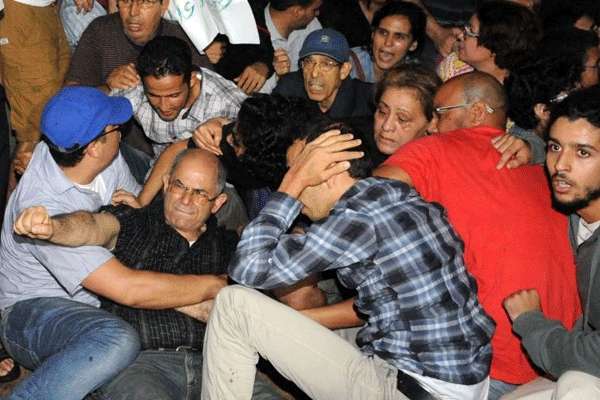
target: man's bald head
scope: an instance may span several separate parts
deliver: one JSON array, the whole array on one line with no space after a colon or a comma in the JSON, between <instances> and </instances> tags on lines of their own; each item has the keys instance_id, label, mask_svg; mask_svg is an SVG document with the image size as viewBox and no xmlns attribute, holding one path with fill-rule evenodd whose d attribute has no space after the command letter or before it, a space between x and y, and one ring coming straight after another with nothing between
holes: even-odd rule
<instances>
[{"instance_id":1,"label":"man's bald head","mask_svg":"<svg viewBox=\"0 0 600 400\"><path fill-rule=\"evenodd\" d=\"M217 157L213 154L201 149L188 149L178 155L170 173L164 177L164 213L167 223L188 240L194 242L203 231L206 222L211 214L216 213L228 197L222 193L225 185L226 175L225 170Z\"/></svg>"},{"instance_id":2,"label":"man's bald head","mask_svg":"<svg viewBox=\"0 0 600 400\"><path fill-rule=\"evenodd\" d=\"M438 131L442 132L465 128L470 128L478 126L489 126L504 130L506 122L506 97L503 86L492 76L482 72L476 71L447 80L441 87L435 97L434 104L437 110L438 120ZM455 108L451 106L461 106Z\"/></svg>"},{"instance_id":3,"label":"man's bald head","mask_svg":"<svg viewBox=\"0 0 600 400\"><path fill-rule=\"evenodd\" d=\"M170 172L170 176L178 176L179 171L190 170L197 171L203 174L211 181L215 181L215 191L218 193L223 192L226 181L226 170L218 158L212 153L202 149L187 149L180 153L176 158Z\"/></svg>"}]
</instances>

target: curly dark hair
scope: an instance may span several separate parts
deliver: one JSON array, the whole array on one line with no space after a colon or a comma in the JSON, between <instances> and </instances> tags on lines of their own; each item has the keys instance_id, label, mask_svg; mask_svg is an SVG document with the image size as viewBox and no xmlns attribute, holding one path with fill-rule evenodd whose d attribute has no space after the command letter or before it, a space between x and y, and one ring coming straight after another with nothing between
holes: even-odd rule
<instances>
[{"instance_id":1,"label":"curly dark hair","mask_svg":"<svg viewBox=\"0 0 600 400\"><path fill-rule=\"evenodd\" d=\"M533 110L534 106L539 103L550 106L555 102L559 94L570 92L578 87L582 75L587 50L598 45L598 38L593 33L570 27L565 29L552 32L543 39L537 52L522 66L511 72L505 83L509 102L508 116L520 127L526 129L532 129L537 126L538 121Z\"/></svg>"},{"instance_id":2,"label":"curly dark hair","mask_svg":"<svg viewBox=\"0 0 600 400\"><path fill-rule=\"evenodd\" d=\"M238 114L237 125L237 134L246 151L239 159L253 176L267 183L271 188L276 189L280 183L287 169L286 156L287 149L294 141L299 131L304 129L304 124L308 121L321 115L316 104L307 100L298 98L286 98L280 95L254 94L243 102Z\"/></svg>"},{"instance_id":3,"label":"curly dark hair","mask_svg":"<svg viewBox=\"0 0 600 400\"><path fill-rule=\"evenodd\" d=\"M579 78L576 67L572 61L566 58L553 56L540 58L512 72L505 83L509 101L508 116L515 124L524 129L535 129L539 122L534 112L534 106L538 103L551 106L553 100L562 92L568 92L574 89Z\"/></svg>"},{"instance_id":4,"label":"curly dark hair","mask_svg":"<svg viewBox=\"0 0 600 400\"><path fill-rule=\"evenodd\" d=\"M479 44L495 54L495 62L498 67L510 71L524 62L530 54L534 52L542 34L538 17L529 9L521 5L506 1L490 1L482 4L478 9L476 14L480 22L479 35Z\"/></svg>"}]
</instances>

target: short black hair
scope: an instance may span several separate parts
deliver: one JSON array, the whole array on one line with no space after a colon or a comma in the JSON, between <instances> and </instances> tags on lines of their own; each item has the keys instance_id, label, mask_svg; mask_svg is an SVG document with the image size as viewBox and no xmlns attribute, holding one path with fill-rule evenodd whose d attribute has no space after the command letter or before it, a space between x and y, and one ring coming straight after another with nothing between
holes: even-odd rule
<instances>
[{"instance_id":1,"label":"short black hair","mask_svg":"<svg viewBox=\"0 0 600 400\"><path fill-rule=\"evenodd\" d=\"M314 0L271 0L269 4L274 9L280 11L284 11L290 7L298 5L302 7L306 7L311 4Z\"/></svg>"},{"instance_id":2,"label":"short black hair","mask_svg":"<svg viewBox=\"0 0 600 400\"><path fill-rule=\"evenodd\" d=\"M287 150L294 140L296 132L300 130L303 122L320 113L316 104L307 100L298 98L286 98L280 95L255 94L244 100L238 113L237 126L237 138L246 149L240 159L250 174L266 183L272 188L277 189L287 169L286 156Z\"/></svg>"},{"instance_id":3,"label":"short black hair","mask_svg":"<svg viewBox=\"0 0 600 400\"><path fill-rule=\"evenodd\" d=\"M478 43L495 54L495 64L500 68L511 71L517 66L522 64L535 49L541 38L542 33L538 17L530 10L524 6L507 1L492 1L481 4L476 13L480 23Z\"/></svg>"},{"instance_id":4,"label":"short black hair","mask_svg":"<svg viewBox=\"0 0 600 400\"><path fill-rule=\"evenodd\" d=\"M594 85L594 86L573 92L565 99L554 107L552 111L550 121L547 127L551 127L560 117L565 117L570 121L574 121L578 119L583 119L595 127L600 129L600 85Z\"/></svg>"},{"instance_id":5,"label":"short black hair","mask_svg":"<svg viewBox=\"0 0 600 400\"><path fill-rule=\"evenodd\" d=\"M426 15L420 7L410 2L394 0L387 3L374 14L371 24L373 30L377 29L383 19L389 16L404 16L409 20L411 27L411 31L410 32L414 41L417 41L417 46L410 54L419 55L425 43L426 31Z\"/></svg>"},{"instance_id":6,"label":"short black hair","mask_svg":"<svg viewBox=\"0 0 600 400\"><path fill-rule=\"evenodd\" d=\"M193 68L191 50L188 44L184 41L176 37L170 36L160 36L154 38L146 44L137 58L136 69L141 78L148 76L152 76L159 78L169 75L183 75L185 83L189 81Z\"/></svg>"},{"instance_id":7,"label":"short black hair","mask_svg":"<svg viewBox=\"0 0 600 400\"><path fill-rule=\"evenodd\" d=\"M340 129L342 133L353 133L352 129L347 123L333 121L328 118L323 116L322 118L316 118L306 123L304 128L296 136L296 140L306 140L306 143L309 143L321 136L324 133L332 129ZM350 167L348 170L349 175L353 178L358 179L363 179L371 176L373 168L373 162L364 144L362 144L350 150L355 151L362 151L364 155L361 158L350 160ZM355 135L357 138L359 135Z\"/></svg>"},{"instance_id":8,"label":"short black hair","mask_svg":"<svg viewBox=\"0 0 600 400\"><path fill-rule=\"evenodd\" d=\"M85 150L87 146L85 146L78 148L74 148L71 152L70 149L66 149L66 151L62 151L58 150L50 140L50 139L45 136L42 136L42 139L48 146L50 154L58 166L63 167L74 167L83 159Z\"/></svg>"}]
</instances>

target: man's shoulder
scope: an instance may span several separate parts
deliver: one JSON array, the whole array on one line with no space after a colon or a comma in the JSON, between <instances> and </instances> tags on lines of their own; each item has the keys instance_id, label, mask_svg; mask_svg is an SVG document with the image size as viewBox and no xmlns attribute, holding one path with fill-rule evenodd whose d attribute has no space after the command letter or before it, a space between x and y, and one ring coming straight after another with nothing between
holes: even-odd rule
<instances>
[{"instance_id":1,"label":"man's shoulder","mask_svg":"<svg viewBox=\"0 0 600 400\"><path fill-rule=\"evenodd\" d=\"M274 90L273 93L279 94L285 97L299 97L306 98L308 97L305 90L304 86L304 82L301 69L297 71L291 72L280 77Z\"/></svg>"},{"instance_id":2,"label":"man's shoulder","mask_svg":"<svg viewBox=\"0 0 600 400\"><path fill-rule=\"evenodd\" d=\"M162 30L161 35L164 36L176 36L188 42L190 42L188 37L184 31L178 23L162 18L161 22L162 26Z\"/></svg>"},{"instance_id":3,"label":"man's shoulder","mask_svg":"<svg viewBox=\"0 0 600 400\"><path fill-rule=\"evenodd\" d=\"M374 84L372 83L367 82L354 78L348 78L347 80L353 89L358 92L363 93L372 94L374 88Z\"/></svg>"},{"instance_id":4,"label":"man's shoulder","mask_svg":"<svg viewBox=\"0 0 600 400\"><path fill-rule=\"evenodd\" d=\"M91 34L98 38L98 39L107 40L115 34L118 33L120 36L123 32L120 17L118 13L112 13L114 14L109 14L95 18L88 26L84 32L88 36Z\"/></svg>"},{"instance_id":5,"label":"man's shoulder","mask_svg":"<svg viewBox=\"0 0 600 400\"><path fill-rule=\"evenodd\" d=\"M381 203L394 202L401 198L415 194L409 185L397 180L379 177L369 177L357 181L346 193L342 198L349 204L356 203L363 203L367 205L371 203Z\"/></svg>"},{"instance_id":6,"label":"man's shoulder","mask_svg":"<svg viewBox=\"0 0 600 400\"><path fill-rule=\"evenodd\" d=\"M202 76L202 80L210 81L210 82L219 87L225 86L229 88L235 88L241 91L233 82L225 78L218 73L206 68L202 67L201 66L200 71Z\"/></svg>"}]
</instances>

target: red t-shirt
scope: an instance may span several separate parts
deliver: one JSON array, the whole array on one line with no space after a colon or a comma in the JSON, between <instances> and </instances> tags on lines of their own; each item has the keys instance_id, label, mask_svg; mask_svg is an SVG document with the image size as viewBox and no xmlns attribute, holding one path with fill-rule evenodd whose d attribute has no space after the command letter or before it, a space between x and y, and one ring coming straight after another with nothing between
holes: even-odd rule
<instances>
[{"instance_id":1,"label":"red t-shirt","mask_svg":"<svg viewBox=\"0 0 600 400\"><path fill-rule=\"evenodd\" d=\"M500 157L489 140L505 132L489 127L469 128L424 138L404 145L383 164L400 167L411 177L414 186L424 199L441 204L446 208L450 221L465 243L465 263L478 283L478 297L484 308L497 324L496 331L492 340L493 353L491 378L515 384L526 383L537 376L520 345L519 339L511 330L511 323L502 305L504 298L517 290L535 288L539 292L543 311L549 318L559 320L570 329L581 312L577 294L574 258L569 242L567 218L552 209L550 193L543 168L539 166L526 166L511 170L494 168Z\"/></svg>"}]
</instances>

